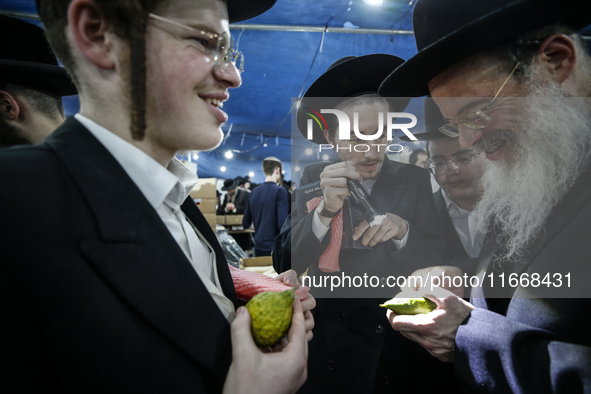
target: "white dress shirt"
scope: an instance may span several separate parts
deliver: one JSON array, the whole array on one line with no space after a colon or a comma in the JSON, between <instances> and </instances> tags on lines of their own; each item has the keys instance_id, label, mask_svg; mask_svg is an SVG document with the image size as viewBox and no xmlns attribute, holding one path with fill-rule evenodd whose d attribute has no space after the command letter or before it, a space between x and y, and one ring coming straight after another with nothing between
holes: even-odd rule
<instances>
[{"instance_id":1,"label":"white dress shirt","mask_svg":"<svg viewBox=\"0 0 591 394\"><path fill-rule=\"evenodd\" d=\"M445 191L441 190L446 203L447 209L457 234L469 257L474 258L479 256L486 233L481 230L477 221L474 211L465 210L459 207L446 195Z\"/></svg>"},{"instance_id":2,"label":"white dress shirt","mask_svg":"<svg viewBox=\"0 0 591 394\"><path fill-rule=\"evenodd\" d=\"M119 163L157 213L178 244L225 317L230 321L234 320L235 314L233 303L223 293L219 280L214 250L195 226L188 219L180 207L198 181L198 177L177 159L173 158L166 168L161 165L141 150L81 114L76 114L75 118L92 133Z\"/></svg>"}]
</instances>

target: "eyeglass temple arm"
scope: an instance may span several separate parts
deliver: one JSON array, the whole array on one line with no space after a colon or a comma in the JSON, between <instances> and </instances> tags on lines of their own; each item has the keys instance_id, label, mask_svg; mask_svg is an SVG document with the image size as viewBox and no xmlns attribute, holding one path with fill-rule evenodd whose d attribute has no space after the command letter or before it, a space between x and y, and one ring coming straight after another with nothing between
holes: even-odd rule
<instances>
[{"instance_id":1,"label":"eyeglass temple arm","mask_svg":"<svg viewBox=\"0 0 591 394\"><path fill-rule=\"evenodd\" d=\"M203 34L207 34L213 38L217 38L219 35L216 33L207 32L198 30L180 23L170 19L162 17L158 15L151 13L149 13L149 17L158 20L165 22L192 32L199 32Z\"/></svg>"},{"instance_id":2,"label":"eyeglass temple arm","mask_svg":"<svg viewBox=\"0 0 591 394\"><path fill-rule=\"evenodd\" d=\"M484 110L488 110L493 103L494 101L503 89L519 66L520 64L520 60L515 66L509 75L504 82L501 87L497 92L491 101Z\"/></svg>"}]
</instances>

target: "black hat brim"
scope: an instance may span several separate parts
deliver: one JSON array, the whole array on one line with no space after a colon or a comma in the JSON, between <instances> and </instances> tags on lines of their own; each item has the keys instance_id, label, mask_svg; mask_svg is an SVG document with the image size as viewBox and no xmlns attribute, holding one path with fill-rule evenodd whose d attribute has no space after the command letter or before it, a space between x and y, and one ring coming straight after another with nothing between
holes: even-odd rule
<instances>
[{"instance_id":1,"label":"black hat brim","mask_svg":"<svg viewBox=\"0 0 591 394\"><path fill-rule=\"evenodd\" d=\"M377 93L379 87L385 77L405 61L401 58L386 54L373 54L351 58L329 69L316 80L308 89L301 100L297 115L297 124L300 132L305 138L307 134L307 117L302 108L315 107L310 103L319 102L328 105L324 108L331 108L345 99L366 93ZM396 112L403 111L411 99L406 97L389 100ZM314 134L312 141L317 144L328 144L323 134L318 132ZM314 100L314 98L334 98L334 100Z\"/></svg>"},{"instance_id":2,"label":"black hat brim","mask_svg":"<svg viewBox=\"0 0 591 394\"><path fill-rule=\"evenodd\" d=\"M225 186L224 186L220 189L223 191L225 191L236 188L239 184L240 183L236 180L234 180L232 184L227 187Z\"/></svg>"},{"instance_id":3,"label":"black hat brim","mask_svg":"<svg viewBox=\"0 0 591 394\"><path fill-rule=\"evenodd\" d=\"M229 18L229 22L232 23L240 22L245 20L253 18L267 11L275 4L277 0L260 0L256 1L236 0L227 0L227 6ZM41 0L35 0L37 8L39 10L39 4Z\"/></svg>"},{"instance_id":4,"label":"black hat brim","mask_svg":"<svg viewBox=\"0 0 591 394\"><path fill-rule=\"evenodd\" d=\"M41 91L58 96L68 96L78 94L76 87L67 72L63 67L40 63L4 59L0 59L0 79L32 89Z\"/></svg>"},{"instance_id":5,"label":"black hat brim","mask_svg":"<svg viewBox=\"0 0 591 394\"><path fill-rule=\"evenodd\" d=\"M515 39L519 36L551 24L562 23L576 30L582 29L591 22L591 1L565 0L558 2L554 0L521 0L507 5L485 15L458 29L427 46L391 73L383 82L379 89L380 96L400 96L419 97L429 94L428 83L436 76L451 66L485 49L493 47Z\"/></svg>"}]
</instances>

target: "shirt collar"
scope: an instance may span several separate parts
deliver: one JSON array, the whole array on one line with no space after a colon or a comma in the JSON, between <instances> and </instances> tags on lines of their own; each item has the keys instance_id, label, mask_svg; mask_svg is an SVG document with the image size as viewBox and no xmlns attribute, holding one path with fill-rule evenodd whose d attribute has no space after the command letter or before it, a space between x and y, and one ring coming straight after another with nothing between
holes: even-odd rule
<instances>
[{"instance_id":1,"label":"shirt collar","mask_svg":"<svg viewBox=\"0 0 591 394\"><path fill-rule=\"evenodd\" d=\"M86 117L78 113L74 117L92 133L120 164L124 170L140 190L153 208L157 209L167 198L178 205L182 204L198 181L198 177L177 159L173 158L166 168L161 165L143 151Z\"/></svg>"},{"instance_id":2,"label":"shirt collar","mask_svg":"<svg viewBox=\"0 0 591 394\"><path fill-rule=\"evenodd\" d=\"M445 192L442 187L442 194L446 203L446 207L449 213L456 212L458 212L463 215L468 215L472 211L466 210L461 208L447 196L446 192Z\"/></svg>"}]
</instances>

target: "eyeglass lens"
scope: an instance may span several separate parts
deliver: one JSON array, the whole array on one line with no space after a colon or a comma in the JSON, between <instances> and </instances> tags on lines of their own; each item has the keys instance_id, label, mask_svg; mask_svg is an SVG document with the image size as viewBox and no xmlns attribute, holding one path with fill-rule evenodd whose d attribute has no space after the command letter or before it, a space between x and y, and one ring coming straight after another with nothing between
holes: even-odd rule
<instances>
[{"instance_id":1,"label":"eyeglass lens","mask_svg":"<svg viewBox=\"0 0 591 394\"><path fill-rule=\"evenodd\" d=\"M440 175L446 172L450 165L454 167L459 170L470 165L473 161L474 163L475 155L468 157L460 157L455 159L443 160L436 162L431 160L427 163L427 167L430 172L434 175Z\"/></svg>"},{"instance_id":2,"label":"eyeglass lens","mask_svg":"<svg viewBox=\"0 0 591 394\"><path fill-rule=\"evenodd\" d=\"M486 127L492 122L492 118L486 113L490 108L495 100L499 95L519 66L521 62L517 62L513 69L489 103L487 106L482 109L474 111L465 118L449 122L439 128L439 131L448 136L454 138L459 136L459 125L474 129L480 129Z\"/></svg>"},{"instance_id":3,"label":"eyeglass lens","mask_svg":"<svg viewBox=\"0 0 591 394\"><path fill-rule=\"evenodd\" d=\"M175 21L151 13L148 15L152 18L186 30L206 36L217 41L214 59L215 61L215 67L220 69L225 70L230 63L234 64L240 73L244 71L244 57L242 53L235 50L234 47L234 41L232 36L220 35L216 33L212 33L198 30ZM201 51L209 56L211 52L204 47Z\"/></svg>"}]
</instances>

